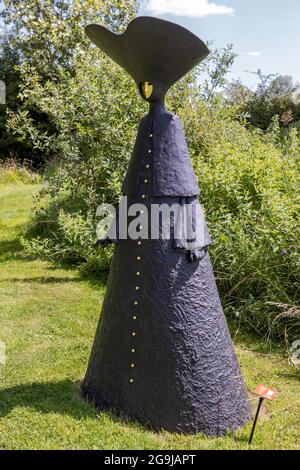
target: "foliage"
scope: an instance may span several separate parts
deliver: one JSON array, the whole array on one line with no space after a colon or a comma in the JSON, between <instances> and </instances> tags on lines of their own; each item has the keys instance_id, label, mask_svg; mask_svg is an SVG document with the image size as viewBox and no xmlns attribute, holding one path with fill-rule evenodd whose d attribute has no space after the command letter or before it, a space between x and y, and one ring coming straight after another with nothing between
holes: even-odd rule
<instances>
[{"instance_id":1,"label":"foliage","mask_svg":"<svg viewBox=\"0 0 300 470\"><path fill-rule=\"evenodd\" d=\"M201 96L207 101L211 101L215 96L217 92L225 86L227 82L226 77L227 74L233 64L235 59L237 56L233 49L233 44L227 44L224 48L220 49L215 49L211 50L210 54L207 59L205 63L201 65L199 71L203 73L204 77L203 82L201 88Z\"/></svg>"},{"instance_id":2,"label":"foliage","mask_svg":"<svg viewBox=\"0 0 300 470\"><path fill-rule=\"evenodd\" d=\"M190 91L186 91L188 96L181 95L180 103L185 105L177 110L185 125L185 131L201 191L201 199L206 210L208 222L214 241L211 251L219 287L226 313L239 323L248 325L264 334L283 334L288 323L289 334L294 335L296 322L277 319L278 309L270 303L297 304L299 261L297 250L299 235L298 213L299 203L297 199L299 179L298 169L300 156L298 136L292 130L286 135L284 147L279 139L274 127L266 137L257 131L248 131L234 119L231 112L216 102L212 107L194 97L193 106L188 105ZM111 118L104 102L104 108L93 114L95 129L85 125L82 136L79 130L70 153L62 154L66 162L46 178L37 208L35 224L30 234L35 239L25 242L29 251L53 259L63 259L78 263L86 270L97 272L106 267L111 255L111 249L99 250L94 248L96 219L96 206L101 202L116 202L136 130L132 128L131 121L124 123L121 131L116 116ZM105 129L95 142L93 137L101 123L105 114ZM132 120L139 116L139 109L132 103ZM113 100L118 86L105 95ZM93 109L91 98L85 95L85 102ZM86 73L86 81L91 84L90 76ZM122 103L120 95L114 103Z\"/></svg>"},{"instance_id":3,"label":"foliage","mask_svg":"<svg viewBox=\"0 0 300 470\"><path fill-rule=\"evenodd\" d=\"M274 334L284 335L285 326L291 334L299 335L299 323L296 318L285 321L283 317L277 318L278 310L271 302L295 305L299 305L299 260L298 243L300 236L299 217L299 168L300 150L298 137L294 130L287 134L283 146L277 134L268 133L266 136L256 130L250 131L241 126L227 109L221 106L208 107L200 102L192 112L185 110L184 119L189 146L193 153L194 166L198 175L202 201L205 207L214 242L211 251L218 283L226 313L236 318L237 322L251 325L254 329L268 335Z\"/></svg>"},{"instance_id":4,"label":"foliage","mask_svg":"<svg viewBox=\"0 0 300 470\"><path fill-rule=\"evenodd\" d=\"M4 36L0 38L0 80L4 82L6 86L6 104L0 103L0 161L13 157L16 153L20 153L25 159L28 152L28 145L15 137L14 135L8 132L6 128L7 122L7 110L8 108L15 111L20 103L18 99L19 83L20 80L18 71L16 69L19 59L18 54L10 46Z\"/></svg>"},{"instance_id":5,"label":"foliage","mask_svg":"<svg viewBox=\"0 0 300 470\"><path fill-rule=\"evenodd\" d=\"M269 128L274 117L278 115L282 127L286 127L293 123L296 127L300 121L300 84L294 83L292 77L273 74L269 75L264 75L259 69L256 74L258 77L258 84L255 92L249 89L239 81L230 82L226 87L225 98L228 104L238 106L242 115L247 117L248 123L265 131Z\"/></svg>"},{"instance_id":6,"label":"foliage","mask_svg":"<svg viewBox=\"0 0 300 470\"><path fill-rule=\"evenodd\" d=\"M5 8L3 12L4 21L11 35L11 43L18 52L22 53L23 62L30 65L41 77L55 79L57 73L64 69L74 73L76 69L75 51L88 43L84 36L84 26L91 22L97 22L112 28L117 32L124 27L137 11L138 3L134 0L114 0L109 2L102 0L28 0L24 2L20 0L5 0Z\"/></svg>"},{"instance_id":7,"label":"foliage","mask_svg":"<svg viewBox=\"0 0 300 470\"><path fill-rule=\"evenodd\" d=\"M6 79L8 100L7 107L10 118L8 125L9 134L4 129L6 123L5 108L0 116L0 125L4 130L5 138L9 141L3 143L2 151L3 157L7 155L23 160L31 155L31 160L36 167L40 167L49 156L49 152L40 147L36 141L36 134L40 132L50 137L60 132L51 117L40 108L38 104L27 95L27 86L35 79L42 87L58 81L64 73L71 77L75 75L79 57L84 56L90 44L84 34L84 26L89 23L94 22L106 25L117 31L123 28L135 14L138 5L136 0L115 0L108 2L104 0L30 0L25 2L21 0L5 0L5 9L1 12L6 28L6 39L2 59L0 56L0 80L2 75ZM17 132L18 121L26 117L32 124L35 129L29 137ZM21 85L19 90L19 81Z\"/></svg>"}]
</instances>

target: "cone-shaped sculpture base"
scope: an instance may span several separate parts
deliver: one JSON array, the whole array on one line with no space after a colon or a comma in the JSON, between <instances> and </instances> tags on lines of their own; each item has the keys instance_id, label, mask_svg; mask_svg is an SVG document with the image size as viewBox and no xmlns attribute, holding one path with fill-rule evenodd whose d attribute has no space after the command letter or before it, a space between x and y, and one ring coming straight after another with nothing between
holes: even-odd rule
<instances>
[{"instance_id":1,"label":"cone-shaped sculpture base","mask_svg":"<svg viewBox=\"0 0 300 470\"><path fill-rule=\"evenodd\" d=\"M208 252L200 261L189 263L186 254L176 252L172 247L172 240L142 240L141 244L133 240L121 240L116 246L101 316L87 372L82 387L83 394L89 400L94 401L102 410L111 407L115 410L154 428L187 433L203 432L209 435L221 435L244 425L251 415L250 405L220 302ZM175 198L163 198L163 202L174 203Z\"/></svg>"}]
</instances>

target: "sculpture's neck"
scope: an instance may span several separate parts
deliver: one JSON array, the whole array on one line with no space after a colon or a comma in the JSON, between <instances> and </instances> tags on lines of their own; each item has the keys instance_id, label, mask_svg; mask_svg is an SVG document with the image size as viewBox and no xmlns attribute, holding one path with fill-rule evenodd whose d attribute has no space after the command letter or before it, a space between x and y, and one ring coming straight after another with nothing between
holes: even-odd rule
<instances>
[{"instance_id":1,"label":"sculpture's neck","mask_svg":"<svg viewBox=\"0 0 300 470\"><path fill-rule=\"evenodd\" d=\"M160 114L166 112L166 109L164 99L162 99L154 103L150 103L149 110L149 114L151 115L155 115Z\"/></svg>"}]
</instances>

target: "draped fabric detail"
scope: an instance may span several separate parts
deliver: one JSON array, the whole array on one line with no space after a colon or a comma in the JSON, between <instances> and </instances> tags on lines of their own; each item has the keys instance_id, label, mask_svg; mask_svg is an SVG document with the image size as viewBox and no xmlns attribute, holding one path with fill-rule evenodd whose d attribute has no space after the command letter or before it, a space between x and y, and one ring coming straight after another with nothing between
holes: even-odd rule
<instances>
[{"instance_id":1,"label":"draped fabric detail","mask_svg":"<svg viewBox=\"0 0 300 470\"><path fill-rule=\"evenodd\" d=\"M189 262L194 262L203 258L206 254L208 250L208 247L212 242L208 229L202 208L197 197L182 197L180 200L180 204L182 208L180 216L177 221L177 225L175 228L175 235L173 241L173 247L176 251L188 253L187 254Z\"/></svg>"}]
</instances>

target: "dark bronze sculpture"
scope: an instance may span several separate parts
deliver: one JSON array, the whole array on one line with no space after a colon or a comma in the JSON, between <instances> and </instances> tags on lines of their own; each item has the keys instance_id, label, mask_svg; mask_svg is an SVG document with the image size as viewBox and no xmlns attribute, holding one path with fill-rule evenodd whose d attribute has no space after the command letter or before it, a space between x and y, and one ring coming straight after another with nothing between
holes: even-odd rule
<instances>
[{"instance_id":1,"label":"dark bronze sculpture","mask_svg":"<svg viewBox=\"0 0 300 470\"><path fill-rule=\"evenodd\" d=\"M95 402L100 409L112 408L154 428L188 433L201 432L218 436L242 426L250 417L250 406L217 291L208 251L211 241L204 219L201 225L202 234L191 247L187 237L164 239L150 239L142 236L137 239L122 239L118 236L113 240L116 244L103 308L82 390L87 399ZM142 96L150 105L149 114L142 119L128 170L123 185L123 194L127 196L129 205L139 202L149 209L151 205L164 203L169 207L176 203L198 207L198 187L179 118L165 111L164 98L170 86L208 55L209 51L202 41L184 28L170 22L148 17L140 17L133 20L122 35L117 35L98 25L90 25L85 29L88 37L129 73L135 81Z\"/></svg>"}]
</instances>

